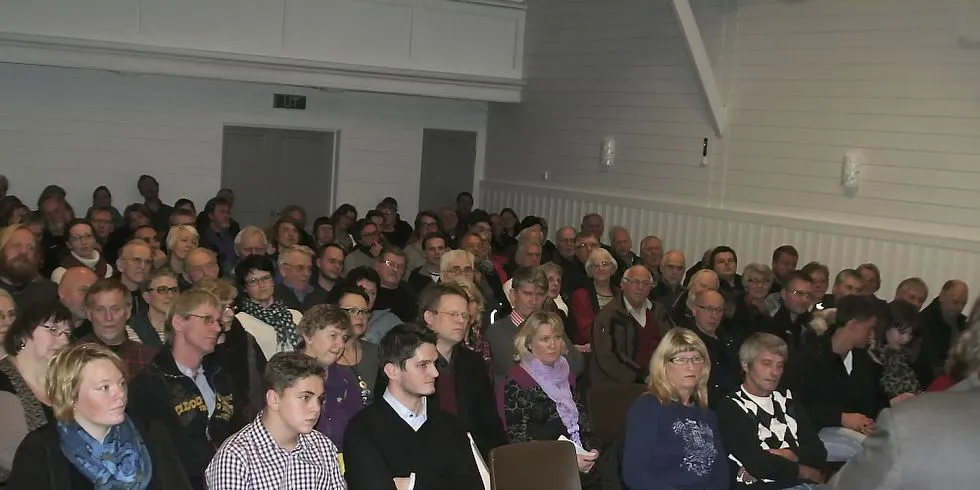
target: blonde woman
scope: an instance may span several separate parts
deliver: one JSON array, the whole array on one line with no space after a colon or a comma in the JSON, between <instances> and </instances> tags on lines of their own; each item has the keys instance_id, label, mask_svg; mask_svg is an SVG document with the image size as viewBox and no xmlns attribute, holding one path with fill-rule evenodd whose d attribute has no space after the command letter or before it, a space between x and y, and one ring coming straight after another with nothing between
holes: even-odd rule
<instances>
[{"instance_id":1,"label":"blonde woman","mask_svg":"<svg viewBox=\"0 0 980 490\"><path fill-rule=\"evenodd\" d=\"M190 485L165 427L160 423L142 424L126 415L127 391L124 362L106 347L91 343L79 343L64 349L51 360L46 386L46 391L57 422L29 434L19 446L7 487L43 490L108 489L191 489Z\"/></svg>"},{"instance_id":2,"label":"blonde woman","mask_svg":"<svg viewBox=\"0 0 980 490\"><path fill-rule=\"evenodd\" d=\"M582 489L602 488L599 472L594 470L598 455L597 444L592 435L592 426L575 387L575 380L565 356L567 349L564 340L564 328L559 318L553 313L540 310L529 315L515 337L514 342L516 362L503 379L501 399L507 434L510 443L526 442L536 440L556 440L563 436L588 452L577 456L577 463L582 481Z\"/></svg>"},{"instance_id":3,"label":"blonde woman","mask_svg":"<svg viewBox=\"0 0 980 490\"><path fill-rule=\"evenodd\" d=\"M470 318L468 327L464 337L463 343L465 347L481 355L490 370L492 370L492 354L489 344L485 338L484 331L488 324L485 317L485 300L478 287L471 282L463 278L458 278L453 282L460 287L465 294L468 304Z\"/></svg>"},{"instance_id":4,"label":"blonde woman","mask_svg":"<svg viewBox=\"0 0 980 490\"><path fill-rule=\"evenodd\" d=\"M188 289L191 285L184 279L185 269L185 262L190 252L198 247L199 239L199 235L197 231L193 226L187 225L177 225L170 228L166 240L167 249L169 252L169 257L167 263L177 276L182 290Z\"/></svg>"},{"instance_id":5,"label":"blonde woman","mask_svg":"<svg viewBox=\"0 0 980 490\"><path fill-rule=\"evenodd\" d=\"M693 331L683 328L674 328L665 335L651 357L649 369L648 392L635 401L628 414L622 472L625 485L631 490L690 488L713 490L728 490L730 477L715 415L708 407L708 391L707 386L710 368L706 346Z\"/></svg>"}]
</instances>

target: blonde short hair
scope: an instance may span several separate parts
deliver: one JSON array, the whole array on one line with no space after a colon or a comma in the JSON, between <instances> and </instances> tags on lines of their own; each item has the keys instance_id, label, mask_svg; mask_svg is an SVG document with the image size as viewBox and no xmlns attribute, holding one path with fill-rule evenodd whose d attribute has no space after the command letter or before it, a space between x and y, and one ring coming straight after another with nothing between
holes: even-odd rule
<instances>
[{"instance_id":1,"label":"blonde short hair","mask_svg":"<svg viewBox=\"0 0 980 490\"><path fill-rule=\"evenodd\" d=\"M241 229L234 239L234 247L237 254L241 254L241 243L247 236L252 235L261 236L263 249L268 247L268 239L266 233L259 227L252 225L247 225Z\"/></svg>"},{"instance_id":2,"label":"blonde short hair","mask_svg":"<svg viewBox=\"0 0 980 490\"><path fill-rule=\"evenodd\" d=\"M213 292L198 288L192 288L177 295L174 299L165 323L165 333L168 340L172 340L173 328L173 317L185 317L195 309L203 305L218 309L222 308L220 300Z\"/></svg>"},{"instance_id":3,"label":"blonde short hair","mask_svg":"<svg viewBox=\"0 0 980 490\"><path fill-rule=\"evenodd\" d=\"M10 225L2 228L0 228L0 250L6 247L7 244L12 237L15 232L20 230L24 230L33 235L29 227L23 224L18 224L14 225Z\"/></svg>"},{"instance_id":4,"label":"blonde short hair","mask_svg":"<svg viewBox=\"0 0 980 490\"><path fill-rule=\"evenodd\" d=\"M528 316L518 331L514 339L515 354L514 359L516 361L532 356L530 346L533 338L538 332L542 326L549 325L554 329L556 335L564 336L564 327L562 321L558 315L552 312L542 310L538 310ZM564 341L561 350L562 355L567 354L568 350L567 344Z\"/></svg>"},{"instance_id":5,"label":"blonde short hair","mask_svg":"<svg viewBox=\"0 0 980 490\"><path fill-rule=\"evenodd\" d=\"M128 379L129 375L125 363L107 347L91 342L82 342L64 347L50 360L45 388L50 401L55 418L60 421L67 421L72 420L82 378L81 373L83 368L90 363L99 360L106 360L110 362Z\"/></svg>"},{"instance_id":6,"label":"blonde short hair","mask_svg":"<svg viewBox=\"0 0 980 490\"><path fill-rule=\"evenodd\" d=\"M673 327L662 339L651 357L649 365L649 375L647 384L648 392L657 397L662 404L666 404L679 401L679 397L675 386L670 383L667 373L667 364L678 354L688 352L695 352L704 359L703 370L695 390L691 394L691 402L696 404L703 408L708 407L707 384L711 366L706 346L694 331L681 327Z\"/></svg>"},{"instance_id":7,"label":"blonde short hair","mask_svg":"<svg viewBox=\"0 0 980 490\"><path fill-rule=\"evenodd\" d=\"M588 278L592 278L592 267L598 263L604 260L608 261L612 263L612 270L615 272L618 268L618 262L606 248L599 247L591 251L585 265Z\"/></svg>"},{"instance_id":8,"label":"blonde short hair","mask_svg":"<svg viewBox=\"0 0 980 490\"><path fill-rule=\"evenodd\" d=\"M183 235L190 235L199 240L199 235L197 230L192 225L176 225L171 227L167 234L166 241L167 250L173 250L178 239Z\"/></svg>"},{"instance_id":9,"label":"blonde short hair","mask_svg":"<svg viewBox=\"0 0 980 490\"><path fill-rule=\"evenodd\" d=\"M302 254L311 258L311 260L315 260L315 252L310 248L304 245L293 245L282 248L284 249L279 253L278 264L280 266L287 264L291 254Z\"/></svg>"}]
</instances>

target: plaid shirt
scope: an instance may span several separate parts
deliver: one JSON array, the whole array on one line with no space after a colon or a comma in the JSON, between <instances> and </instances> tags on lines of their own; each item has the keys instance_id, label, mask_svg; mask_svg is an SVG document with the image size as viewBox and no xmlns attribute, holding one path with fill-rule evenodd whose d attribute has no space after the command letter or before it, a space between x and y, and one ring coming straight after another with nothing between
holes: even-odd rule
<instances>
[{"instance_id":1,"label":"plaid shirt","mask_svg":"<svg viewBox=\"0 0 980 490\"><path fill-rule=\"evenodd\" d=\"M346 484L341 474L336 447L326 436L315 430L308 434L300 434L296 448L290 451L284 450L275 442L262 422L261 412L254 421L226 440L217 452L205 472L208 490L267 490L292 489L315 490L346 490Z\"/></svg>"},{"instance_id":2,"label":"plaid shirt","mask_svg":"<svg viewBox=\"0 0 980 490\"><path fill-rule=\"evenodd\" d=\"M127 338L123 343L116 345L108 346L93 333L79 339L79 342L91 342L106 346L120 357L127 364L128 372L127 379L131 380L142 371L145 366L151 362L157 353L157 349L145 345L140 342L131 340L127 332Z\"/></svg>"}]
</instances>

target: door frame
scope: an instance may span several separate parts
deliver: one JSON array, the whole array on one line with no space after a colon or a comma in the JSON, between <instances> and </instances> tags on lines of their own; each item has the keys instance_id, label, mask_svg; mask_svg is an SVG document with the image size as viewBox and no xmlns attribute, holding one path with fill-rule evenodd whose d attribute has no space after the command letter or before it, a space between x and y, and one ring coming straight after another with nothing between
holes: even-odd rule
<instances>
[{"instance_id":1,"label":"door frame","mask_svg":"<svg viewBox=\"0 0 980 490\"><path fill-rule=\"evenodd\" d=\"M219 142L218 160L219 176L219 184L223 180L223 155L225 128L230 126L257 129L268 129L304 131L333 134L333 153L331 157L331 182L329 207L331 211L337 208L337 196L340 155L339 146L342 132L338 129L331 129L327 127L316 126L285 125L272 123L266 124L253 121L245 123L238 123L226 120L220 123L220 132L221 138Z\"/></svg>"},{"instance_id":2,"label":"door frame","mask_svg":"<svg viewBox=\"0 0 980 490\"><path fill-rule=\"evenodd\" d=\"M442 125L429 125L423 123L419 130L419 150L418 154L419 168L421 173L421 167L423 152L425 130L429 129L433 130L464 131L476 133L475 148L473 170L472 196L474 201L473 209L479 209L481 184L484 178L485 166L486 140L486 127L485 125L477 129L473 129L468 127L445 127ZM419 185L421 185L421 174L419 177Z\"/></svg>"}]
</instances>

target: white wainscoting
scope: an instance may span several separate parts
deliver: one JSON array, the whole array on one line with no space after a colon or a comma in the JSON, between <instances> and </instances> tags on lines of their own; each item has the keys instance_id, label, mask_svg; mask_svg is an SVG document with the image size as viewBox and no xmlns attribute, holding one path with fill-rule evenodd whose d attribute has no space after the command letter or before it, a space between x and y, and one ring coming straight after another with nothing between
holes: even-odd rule
<instances>
[{"instance_id":1,"label":"white wainscoting","mask_svg":"<svg viewBox=\"0 0 980 490\"><path fill-rule=\"evenodd\" d=\"M934 296L945 281L951 278L962 279L976 288L980 286L980 243L955 239L841 225L832 223L660 202L637 196L610 196L579 190L484 180L481 185L479 208L495 211L511 206L521 216L532 214L546 218L552 235L559 227L567 225L578 227L584 214L597 212L604 216L607 230L613 225L622 225L631 230L635 250L644 236L653 234L662 238L666 248L679 249L688 257L688 266L708 248L722 244L730 245L738 252L740 266L753 262L769 263L772 249L783 244L793 244L801 253L799 265L814 260L827 264L833 274L838 270L868 262L878 265L883 275L879 296L890 300L898 283L906 277L919 276L930 286L930 296Z\"/></svg>"}]
</instances>

